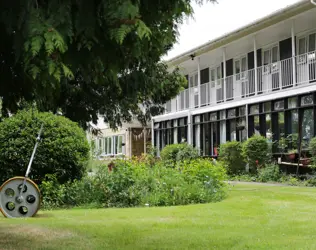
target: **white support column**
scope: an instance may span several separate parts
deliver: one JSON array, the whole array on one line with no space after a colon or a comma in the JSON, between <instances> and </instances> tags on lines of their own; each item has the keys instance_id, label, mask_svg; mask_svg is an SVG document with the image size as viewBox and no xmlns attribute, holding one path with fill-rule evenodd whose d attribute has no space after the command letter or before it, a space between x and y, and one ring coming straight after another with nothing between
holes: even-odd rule
<instances>
[{"instance_id":1,"label":"white support column","mask_svg":"<svg viewBox=\"0 0 316 250\"><path fill-rule=\"evenodd\" d=\"M155 136L154 135L154 119L151 119L151 131L152 145L154 147Z\"/></svg>"},{"instance_id":2,"label":"white support column","mask_svg":"<svg viewBox=\"0 0 316 250\"><path fill-rule=\"evenodd\" d=\"M132 144L133 138L132 133L132 129L130 126L129 131L129 152L131 159L133 155L132 154L132 146L133 142Z\"/></svg>"},{"instance_id":3,"label":"white support column","mask_svg":"<svg viewBox=\"0 0 316 250\"><path fill-rule=\"evenodd\" d=\"M245 123L246 127L246 134L247 132L246 137L248 141L248 134L249 136L248 132L249 124L248 125L249 118L248 120L249 117L248 104L246 104L245 113L246 111L246 125Z\"/></svg>"},{"instance_id":4,"label":"white support column","mask_svg":"<svg viewBox=\"0 0 316 250\"><path fill-rule=\"evenodd\" d=\"M197 61L198 71L198 107L201 107L201 81L200 66L200 59L199 57Z\"/></svg>"},{"instance_id":5,"label":"white support column","mask_svg":"<svg viewBox=\"0 0 316 250\"><path fill-rule=\"evenodd\" d=\"M188 124L187 129L188 127L188 138L187 143L191 145L193 144L193 134L192 119L191 113L189 110L188 117Z\"/></svg>"},{"instance_id":6,"label":"white support column","mask_svg":"<svg viewBox=\"0 0 316 250\"><path fill-rule=\"evenodd\" d=\"M223 81L224 79L223 83L224 81L223 97L223 100L225 103L226 99L226 50L227 49L223 48Z\"/></svg>"},{"instance_id":7,"label":"white support column","mask_svg":"<svg viewBox=\"0 0 316 250\"><path fill-rule=\"evenodd\" d=\"M144 154L148 153L147 152L147 127L144 127L143 132L144 139L143 137L144 145Z\"/></svg>"},{"instance_id":8,"label":"white support column","mask_svg":"<svg viewBox=\"0 0 316 250\"><path fill-rule=\"evenodd\" d=\"M295 23L293 18L292 22L291 31L292 47L292 59L293 75L293 86L297 85L296 84L296 56L295 39Z\"/></svg>"},{"instance_id":9,"label":"white support column","mask_svg":"<svg viewBox=\"0 0 316 250\"><path fill-rule=\"evenodd\" d=\"M254 71L255 75L255 95L257 95L258 91L258 73L257 66L258 68L257 63L257 48L256 37L254 37L254 69L255 73Z\"/></svg>"}]
</instances>

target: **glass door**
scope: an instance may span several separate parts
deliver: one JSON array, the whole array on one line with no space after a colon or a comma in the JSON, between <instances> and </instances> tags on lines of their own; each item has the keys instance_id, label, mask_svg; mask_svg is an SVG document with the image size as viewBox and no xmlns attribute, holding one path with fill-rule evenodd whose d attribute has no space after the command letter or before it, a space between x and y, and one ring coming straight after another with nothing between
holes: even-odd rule
<instances>
[{"instance_id":1,"label":"glass door","mask_svg":"<svg viewBox=\"0 0 316 250\"><path fill-rule=\"evenodd\" d=\"M215 68L216 70L215 80L216 84L217 101L219 103L224 101L224 83L222 78L221 67L222 66L218 66Z\"/></svg>"},{"instance_id":2,"label":"glass door","mask_svg":"<svg viewBox=\"0 0 316 250\"><path fill-rule=\"evenodd\" d=\"M302 37L298 39L298 45L297 52L298 50L297 69L297 84L303 84L308 82L309 75L308 73L307 54L307 41L306 37Z\"/></svg>"},{"instance_id":3,"label":"glass door","mask_svg":"<svg viewBox=\"0 0 316 250\"><path fill-rule=\"evenodd\" d=\"M264 50L263 51L263 90L267 91L276 90L280 88L280 84L279 55L279 49L277 45Z\"/></svg>"},{"instance_id":4,"label":"glass door","mask_svg":"<svg viewBox=\"0 0 316 250\"><path fill-rule=\"evenodd\" d=\"M315 56L316 42L316 33L312 33L314 34L310 34L308 40L308 61L309 77L309 81L315 81L316 79L316 60Z\"/></svg>"},{"instance_id":5,"label":"glass door","mask_svg":"<svg viewBox=\"0 0 316 250\"><path fill-rule=\"evenodd\" d=\"M210 102L211 104L215 104L217 99L215 98L217 98L216 81L216 69L214 68L212 69L210 69Z\"/></svg>"},{"instance_id":6,"label":"glass door","mask_svg":"<svg viewBox=\"0 0 316 250\"><path fill-rule=\"evenodd\" d=\"M236 97L244 97L248 95L249 94L249 90L247 82L247 68L248 70L247 63L247 58L248 57L244 56L240 58L235 60L235 85L234 89Z\"/></svg>"}]
</instances>

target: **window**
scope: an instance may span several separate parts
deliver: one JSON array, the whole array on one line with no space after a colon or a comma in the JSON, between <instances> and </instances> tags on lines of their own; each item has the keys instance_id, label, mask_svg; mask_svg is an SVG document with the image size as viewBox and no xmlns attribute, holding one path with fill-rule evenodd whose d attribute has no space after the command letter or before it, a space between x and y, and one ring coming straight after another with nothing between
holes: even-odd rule
<instances>
[{"instance_id":1,"label":"window","mask_svg":"<svg viewBox=\"0 0 316 250\"><path fill-rule=\"evenodd\" d=\"M243 106L244 107L240 107L239 110L239 116L245 116L246 114L246 108Z\"/></svg>"},{"instance_id":2,"label":"window","mask_svg":"<svg viewBox=\"0 0 316 250\"><path fill-rule=\"evenodd\" d=\"M102 141L102 139L97 140L99 141L99 151L102 152L103 152Z\"/></svg>"},{"instance_id":3,"label":"window","mask_svg":"<svg viewBox=\"0 0 316 250\"><path fill-rule=\"evenodd\" d=\"M303 145L304 147L308 146L308 144L310 140L314 135L314 118L313 109L308 109L304 110L304 111L302 127L302 133Z\"/></svg>"},{"instance_id":4,"label":"window","mask_svg":"<svg viewBox=\"0 0 316 250\"><path fill-rule=\"evenodd\" d=\"M235 68L236 80L240 80L240 70L241 72L240 61L238 60L236 61L235 62Z\"/></svg>"},{"instance_id":5,"label":"window","mask_svg":"<svg viewBox=\"0 0 316 250\"><path fill-rule=\"evenodd\" d=\"M197 73L192 76L190 76L189 81L189 86L192 87L196 87L198 84L198 74Z\"/></svg>"},{"instance_id":6,"label":"window","mask_svg":"<svg viewBox=\"0 0 316 250\"><path fill-rule=\"evenodd\" d=\"M278 47L276 46L277 47L273 47L272 50L272 63L274 63L278 61Z\"/></svg>"},{"instance_id":7,"label":"window","mask_svg":"<svg viewBox=\"0 0 316 250\"><path fill-rule=\"evenodd\" d=\"M237 140L236 133L236 120L234 119L230 120L229 121L230 127L229 125L230 131L229 130L230 134L229 132L230 137L230 141L235 141Z\"/></svg>"},{"instance_id":8,"label":"window","mask_svg":"<svg viewBox=\"0 0 316 250\"><path fill-rule=\"evenodd\" d=\"M243 57L241 61L241 70L242 74L241 72L241 78L243 78L247 75L245 75L245 71L247 70L247 61L246 57Z\"/></svg>"},{"instance_id":9,"label":"window","mask_svg":"<svg viewBox=\"0 0 316 250\"><path fill-rule=\"evenodd\" d=\"M306 53L306 41L305 37L300 39L299 40L298 51L299 55L302 55Z\"/></svg>"},{"instance_id":10,"label":"window","mask_svg":"<svg viewBox=\"0 0 316 250\"><path fill-rule=\"evenodd\" d=\"M111 155L112 153L112 138L110 137L105 137L104 139L105 145L105 149L104 151L105 155Z\"/></svg>"},{"instance_id":11,"label":"window","mask_svg":"<svg viewBox=\"0 0 316 250\"><path fill-rule=\"evenodd\" d=\"M217 68L217 79L221 79L222 77L221 71L221 67L219 65Z\"/></svg>"},{"instance_id":12,"label":"window","mask_svg":"<svg viewBox=\"0 0 316 250\"><path fill-rule=\"evenodd\" d=\"M123 136L116 136L116 139L115 140L117 141L116 146L116 154L120 154L124 153L122 151Z\"/></svg>"},{"instance_id":13,"label":"window","mask_svg":"<svg viewBox=\"0 0 316 250\"><path fill-rule=\"evenodd\" d=\"M224 111L220 111L220 119L225 119L226 118L225 111L224 109Z\"/></svg>"},{"instance_id":14,"label":"window","mask_svg":"<svg viewBox=\"0 0 316 250\"><path fill-rule=\"evenodd\" d=\"M200 74L201 76L201 84L208 83L209 81L209 68L208 68L201 70Z\"/></svg>"},{"instance_id":15,"label":"window","mask_svg":"<svg viewBox=\"0 0 316 250\"><path fill-rule=\"evenodd\" d=\"M243 141L247 140L247 136L246 123L246 119L244 116L243 118L239 118L238 121L237 126L236 128L238 133L239 139L239 141L243 142Z\"/></svg>"},{"instance_id":16,"label":"window","mask_svg":"<svg viewBox=\"0 0 316 250\"><path fill-rule=\"evenodd\" d=\"M215 113L211 113L210 118L211 121L217 121L217 114Z\"/></svg>"},{"instance_id":17,"label":"window","mask_svg":"<svg viewBox=\"0 0 316 250\"><path fill-rule=\"evenodd\" d=\"M259 112L259 105L258 104L250 106L250 114L258 114Z\"/></svg>"},{"instance_id":18,"label":"window","mask_svg":"<svg viewBox=\"0 0 316 250\"><path fill-rule=\"evenodd\" d=\"M266 50L265 52L264 50L264 55L263 58L264 56L263 61L264 65L269 65L270 63L270 50Z\"/></svg>"},{"instance_id":19,"label":"window","mask_svg":"<svg viewBox=\"0 0 316 250\"><path fill-rule=\"evenodd\" d=\"M267 114L265 115L266 129L266 137L271 143L273 139L272 136L273 136L272 133L272 127L271 118L271 114Z\"/></svg>"},{"instance_id":20,"label":"window","mask_svg":"<svg viewBox=\"0 0 316 250\"><path fill-rule=\"evenodd\" d=\"M279 112L278 115L278 126L279 132L278 130L279 136L279 138L281 138L285 136L285 123L284 125L285 121L284 112Z\"/></svg>"},{"instance_id":21,"label":"window","mask_svg":"<svg viewBox=\"0 0 316 250\"><path fill-rule=\"evenodd\" d=\"M228 109L227 117L230 118L236 117L236 109L230 109L229 111Z\"/></svg>"},{"instance_id":22,"label":"window","mask_svg":"<svg viewBox=\"0 0 316 250\"><path fill-rule=\"evenodd\" d=\"M181 118L179 122L179 126L185 126L185 119L183 118Z\"/></svg>"},{"instance_id":23,"label":"window","mask_svg":"<svg viewBox=\"0 0 316 250\"><path fill-rule=\"evenodd\" d=\"M297 97L291 97L293 98L289 98L288 101L288 107L289 109L294 108L298 107L297 106Z\"/></svg>"},{"instance_id":24,"label":"window","mask_svg":"<svg viewBox=\"0 0 316 250\"><path fill-rule=\"evenodd\" d=\"M301 99L301 106L305 106L313 104L313 96L311 95L307 95L309 96L303 96Z\"/></svg>"},{"instance_id":25,"label":"window","mask_svg":"<svg viewBox=\"0 0 316 250\"><path fill-rule=\"evenodd\" d=\"M254 116L254 130L256 135L260 135L260 120L259 115L255 115L257 116Z\"/></svg>"},{"instance_id":26,"label":"window","mask_svg":"<svg viewBox=\"0 0 316 250\"><path fill-rule=\"evenodd\" d=\"M211 81L215 81L216 79L215 73L215 69L212 69L211 72Z\"/></svg>"},{"instance_id":27,"label":"window","mask_svg":"<svg viewBox=\"0 0 316 250\"><path fill-rule=\"evenodd\" d=\"M264 103L263 107L263 111L266 112L270 112L271 110L271 103L269 102L265 102L267 103Z\"/></svg>"},{"instance_id":28,"label":"window","mask_svg":"<svg viewBox=\"0 0 316 250\"><path fill-rule=\"evenodd\" d=\"M274 103L274 110L276 111L285 109L284 108L284 100L280 100L282 101L278 101Z\"/></svg>"},{"instance_id":29,"label":"window","mask_svg":"<svg viewBox=\"0 0 316 250\"><path fill-rule=\"evenodd\" d=\"M315 34L316 36L315 32L314 34L309 35L309 42L308 51L311 52L315 51L316 47L315 49L315 41L316 43Z\"/></svg>"},{"instance_id":30,"label":"window","mask_svg":"<svg viewBox=\"0 0 316 250\"><path fill-rule=\"evenodd\" d=\"M298 61L299 64L304 63L305 63L306 59L306 49L307 51L306 46L307 48L306 43L306 38L304 37L302 38L300 38L298 42L298 52L299 56Z\"/></svg>"}]
</instances>

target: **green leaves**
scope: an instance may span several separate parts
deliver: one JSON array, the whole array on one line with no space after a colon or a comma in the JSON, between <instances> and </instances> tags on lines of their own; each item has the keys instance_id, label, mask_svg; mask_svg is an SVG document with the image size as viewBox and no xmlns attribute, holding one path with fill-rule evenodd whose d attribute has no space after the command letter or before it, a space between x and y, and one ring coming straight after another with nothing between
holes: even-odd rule
<instances>
[{"instance_id":1,"label":"green leaves","mask_svg":"<svg viewBox=\"0 0 316 250\"><path fill-rule=\"evenodd\" d=\"M84 171L85 163L89 158L89 146L84 131L75 123L64 117L58 116L51 113L42 113L32 110L22 111L0 123L0 182L4 181L9 176L24 175L28 161L33 149L40 126L44 122L43 138L38 147L34 161L32 166L31 177L37 180L43 180L46 174L56 174L59 181L62 182L82 177Z\"/></svg>"},{"instance_id":2,"label":"green leaves","mask_svg":"<svg viewBox=\"0 0 316 250\"><path fill-rule=\"evenodd\" d=\"M31 52L33 57L37 55L40 51L44 42L44 41L43 37L39 36L35 36L31 38L30 50Z\"/></svg>"},{"instance_id":3,"label":"green leaves","mask_svg":"<svg viewBox=\"0 0 316 250\"><path fill-rule=\"evenodd\" d=\"M30 66L29 72L33 79L36 79L37 76L40 72L39 66L38 68L37 66L33 64L31 65Z\"/></svg>"},{"instance_id":4,"label":"green leaves","mask_svg":"<svg viewBox=\"0 0 316 250\"><path fill-rule=\"evenodd\" d=\"M139 20L137 20L137 33L140 39L141 39L145 38L150 39L150 35L152 34L151 30L149 29L143 21Z\"/></svg>"},{"instance_id":5,"label":"green leaves","mask_svg":"<svg viewBox=\"0 0 316 250\"><path fill-rule=\"evenodd\" d=\"M66 65L62 63L61 65L62 65L63 72L66 78L67 77L69 79L73 79L74 77L73 73L72 72Z\"/></svg>"},{"instance_id":6,"label":"green leaves","mask_svg":"<svg viewBox=\"0 0 316 250\"><path fill-rule=\"evenodd\" d=\"M160 58L176 43L178 24L182 22L184 16L193 12L189 0L163 0L159 1L105 0L92 1L82 0L63 0L37 1L38 5L31 4L24 0L0 1L0 31L2 35L0 41L0 61L6 62L1 69L0 80L7 85L0 90L0 96L3 100L3 114L14 113L20 108L23 100L27 102L35 102L43 110L55 110L60 108L66 116L78 122L86 128L88 121L96 122L99 113L107 117L107 122L114 128L126 121L131 121L134 115L144 124L150 119L151 115L161 114L165 103L176 95L185 86L186 81L179 70L170 72L166 64L160 62ZM140 110L138 103L142 104L144 108Z\"/></svg>"},{"instance_id":7,"label":"green leaves","mask_svg":"<svg viewBox=\"0 0 316 250\"><path fill-rule=\"evenodd\" d=\"M111 39L115 40L118 44L122 44L124 39L127 35L127 34L133 30L133 27L128 25L121 25L121 27L117 29L112 29L110 32Z\"/></svg>"}]
</instances>

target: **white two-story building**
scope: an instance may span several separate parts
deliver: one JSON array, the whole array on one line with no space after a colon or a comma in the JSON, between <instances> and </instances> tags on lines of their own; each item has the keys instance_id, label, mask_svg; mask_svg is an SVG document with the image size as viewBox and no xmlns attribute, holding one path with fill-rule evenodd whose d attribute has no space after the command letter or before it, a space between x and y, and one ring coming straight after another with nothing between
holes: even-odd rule
<instances>
[{"instance_id":1,"label":"white two-story building","mask_svg":"<svg viewBox=\"0 0 316 250\"><path fill-rule=\"evenodd\" d=\"M226 35L191 50L172 59L168 63L170 68L179 67L188 80L188 87L175 98L166 104L166 113L152 119L152 144L161 150L167 144L178 143L184 140L200 149L202 154L208 156L216 156L220 144L233 140L243 141L255 134L261 134L272 140L278 140L282 137L299 132L299 120L302 119L302 131L304 140L308 140L316 135L316 52L316 6L309 0L304 0L289 6Z\"/></svg>"}]
</instances>

